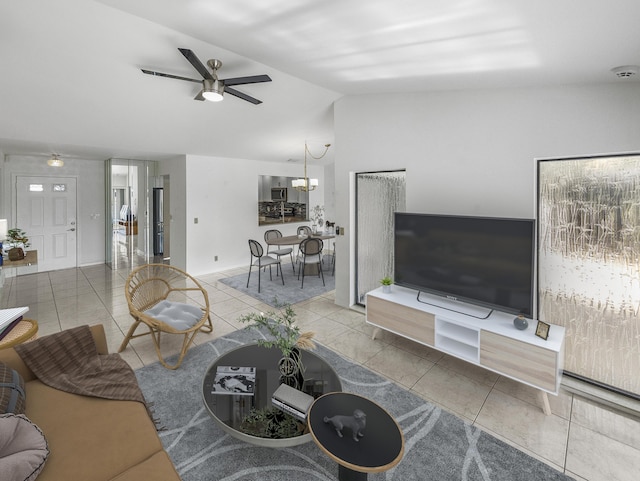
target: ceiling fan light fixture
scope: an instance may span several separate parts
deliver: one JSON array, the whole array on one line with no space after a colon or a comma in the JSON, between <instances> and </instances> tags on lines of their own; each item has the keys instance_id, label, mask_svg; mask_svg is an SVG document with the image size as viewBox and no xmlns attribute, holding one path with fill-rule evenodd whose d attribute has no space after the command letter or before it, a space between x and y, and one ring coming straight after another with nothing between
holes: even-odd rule
<instances>
[{"instance_id":1,"label":"ceiling fan light fixture","mask_svg":"<svg viewBox=\"0 0 640 481\"><path fill-rule=\"evenodd\" d=\"M211 80L209 79L203 79L203 90L202 95L206 100L214 102L218 102L223 100L224 86L218 79Z\"/></svg>"},{"instance_id":2,"label":"ceiling fan light fixture","mask_svg":"<svg viewBox=\"0 0 640 481\"><path fill-rule=\"evenodd\" d=\"M53 154L52 156L47 162L48 165L54 167L62 167L64 164L63 160L59 158L58 154Z\"/></svg>"}]
</instances>

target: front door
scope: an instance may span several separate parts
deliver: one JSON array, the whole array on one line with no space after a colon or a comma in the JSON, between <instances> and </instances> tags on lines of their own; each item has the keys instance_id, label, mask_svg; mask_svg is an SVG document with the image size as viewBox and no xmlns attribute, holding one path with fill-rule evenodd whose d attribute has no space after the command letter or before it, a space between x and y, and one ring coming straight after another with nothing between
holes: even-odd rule
<instances>
[{"instance_id":1,"label":"front door","mask_svg":"<svg viewBox=\"0 0 640 481\"><path fill-rule=\"evenodd\" d=\"M27 250L37 250L39 272L63 269L76 267L77 263L76 186L76 179L71 177L16 176L16 198L17 202L16 217L16 225L25 232L30 241L30 246Z\"/></svg>"}]
</instances>

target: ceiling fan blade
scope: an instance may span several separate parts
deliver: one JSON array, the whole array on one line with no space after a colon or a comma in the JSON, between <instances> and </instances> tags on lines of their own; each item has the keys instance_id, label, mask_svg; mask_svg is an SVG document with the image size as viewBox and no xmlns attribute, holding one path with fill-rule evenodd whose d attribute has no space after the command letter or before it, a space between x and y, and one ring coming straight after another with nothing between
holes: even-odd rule
<instances>
[{"instance_id":1,"label":"ceiling fan blade","mask_svg":"<svg viewBox=\"0 0 640 481\"><path fill-rule=\"evenodd\" d=\"M169 74L142 69L141 70L142 72L149 75L169 78L187 81L199 83L202 83L202 80L198 80Z\"/></svg>"},{"instance_id":2,"label":"ceiling fan blade","mask_svg":"<svg viewBox=\"0 0 640 481\"><path fill-rule=\"evenodd\" d=\"M214 80L212 75L206 67L190 49L178 48L178 49L184 56L202 76L204 79Z\"/></svg>"},{"instance_id":3,"label":"ceiling fan blade","mask_svg":"<svg viewBox=\"0 0 640 481\"><path fill-rule=\"evenodd\" d=\"M203 95L203 90L202 88L194 98L194 100L202 101L206 100L205 99Z\"/></svg>"},{"instance_id":4,"label":"ceiling fan blade","mask_svg":"<svg viewBox=\"0 0 640 481\"><path fill-rule=\"evenodd\" d=\"M261 104L263 102L259 100L243 93L236 90L225 85L225 87L224 92L244 100L249 102L255 105Z\"/></svg>"},{"instance_id":5,"label":"ceiling fan blade","mask_svg":"<svg viewBox=\"0 0 640 481\"><path fill-rule=\"evenodd\" d=\"M256 76L251 76L231 78L222 80L224 82L225 86L229 86L245 84L259 83L264 82L269 82L273 80L267 75L254 75Z\"/></svg>"}]
</instances>

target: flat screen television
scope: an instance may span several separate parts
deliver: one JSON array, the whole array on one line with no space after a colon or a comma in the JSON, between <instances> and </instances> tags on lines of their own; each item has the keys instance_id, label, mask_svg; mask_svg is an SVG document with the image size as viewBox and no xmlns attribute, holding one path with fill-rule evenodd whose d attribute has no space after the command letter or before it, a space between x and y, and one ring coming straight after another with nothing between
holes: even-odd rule
<instances>
[{"instance_id":1,"label":"flat screen television","mask_svg":"<svg viewBox=\"0 0 640 481\"><path fill-rule=\"evenodd\" d=\"M395 284L456 301L460 301L488 308L488 316L492 309L533 317L534 311L535 233L535 220L407 213L396 212L395 216L394 235L394 280Z\"/></svg>"}]
</instances>

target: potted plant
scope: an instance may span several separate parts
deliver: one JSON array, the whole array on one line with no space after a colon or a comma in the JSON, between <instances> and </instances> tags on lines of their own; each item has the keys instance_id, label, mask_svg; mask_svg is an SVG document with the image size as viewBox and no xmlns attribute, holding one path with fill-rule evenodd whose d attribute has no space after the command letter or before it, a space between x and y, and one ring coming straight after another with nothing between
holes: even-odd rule
<instances>
[{"instance_id":1,"label":"potted plant","mask_svg":"<svg viewBox=\"0 0 640 481\"><path fill-rule=\"evenodd\" d=\"M30 246L29 239L24 231L17 228L7 230L7 238L5 242L10 248L8 251L9 260L14 261L24 259L25 255L24 249Z\"/></svg>"},{"instance_id":2,"label":"potted plant","mask_svg":"<svg viewBox=\"0 0 640 481\"><path fill-rule=\"evenodd\" d=\"M276 439L289 438L299 436L304 433L304 425L291 416L278 409L271 407L267 407L260 409L252 408L248 415L241 421L240 430L247 434L258 437Z\"/></svg>"},{"instance_id":3,"label":"potted plant","mask_svg":"<svg viewBox=\"0 0 640 481\"><path fill-rule=\"evenodd\" d=\"M388 275L380 280L380 282L383 287L383 292L386 293L391 293L391 285L393 284L393 280Z\"/></svg>"},{"instance_id":4,"label":"potted plant","mask_svg":"<svg viewBox=\"0 0 640 481\"><path fill-rule=\"evenodd\" d=\"M275 301L277 311L261 312L254 312L242 316L237 319L243 323L251 323L245 328L265 328L272 337L269 339L261 339L257 340L258 345L269 348L275 347L281 350L283 356L279 363L279 367L281 374L281 381L297 389L302 389L304 380L303 376L304 370L300 353L300 349L315 349L315 344L312 340L314 332L306 332L300 333L300 328L295 324L294 319L296 315L290 304L281 304Z\"/></svg>"}]
</instances>

